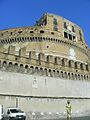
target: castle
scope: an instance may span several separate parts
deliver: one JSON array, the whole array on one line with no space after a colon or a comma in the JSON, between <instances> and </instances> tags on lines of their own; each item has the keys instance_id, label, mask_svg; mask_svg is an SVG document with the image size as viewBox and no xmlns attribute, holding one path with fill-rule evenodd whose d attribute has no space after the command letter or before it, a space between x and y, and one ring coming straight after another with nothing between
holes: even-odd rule
<instances>
[{"instance_id":1,"label":"castle","mask_svg":"<svg viewBox=\"0 0 90 120\"><path fill-rule=\"evenodd\" d=\"M58 116L65 113L65 105L68 98L71 102L73 107L73 113L83 113L90 110L90 54L90 50L84 39L84 35L82 30L79 26L68 20L62 17L53 14L45 13L35 25L31 27L14 28L0 31L0 104L3 104L5 106L18 106L22 108L26 111L30 111L31 116L39 115L43 116L47 113L47 116Z\"/></svg>"}]
</instances>

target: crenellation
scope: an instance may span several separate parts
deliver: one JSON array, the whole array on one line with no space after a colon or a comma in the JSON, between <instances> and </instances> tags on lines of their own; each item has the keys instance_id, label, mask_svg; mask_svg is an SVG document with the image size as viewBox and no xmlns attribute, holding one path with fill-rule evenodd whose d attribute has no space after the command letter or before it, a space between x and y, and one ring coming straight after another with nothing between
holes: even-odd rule
<instances>
[{"instance_id":1,"label":"crenellation","mask_svg":"<svg viewBox=\"0 0 90 120\"><path fill-rule=\"evenodd\" d=\"M0 66L1 66L0 69L3 71L12 72L16 72L30 74L34 74L42 76L45 75L43 76L56 77L65 78L75 80L75 79L78 80L76 79L83 80L89 80L90 75L89 74L83 75L82 76L83 72L82 74L74 73L66 71L56 70L48 68L49 69L43 68L32 66L27 65L23 64L10 62L4 61L2 62L0 62L1 63L2 63Z\"/></svg>"},{"instance_id":2,"label":"crenellation","mask_svg":"<svg viewBox=\"0 0 90 120\"><path fill-rule=\"evenodd\" d=\"M20 49L19 52L19 56L22 57L26 57L26 47L24 47Z\"/></svg>"},{"instance_id":3,"label":"crenellation","mask_svg":"<svg viewBox=\"0 0 90 120\"><path fill-rule=\"evenodd\" d=\"M9 54L15 55L15 46L11 46L13 45L9 46L8 50L8 54Z\"/></svg>"}]
</instances>

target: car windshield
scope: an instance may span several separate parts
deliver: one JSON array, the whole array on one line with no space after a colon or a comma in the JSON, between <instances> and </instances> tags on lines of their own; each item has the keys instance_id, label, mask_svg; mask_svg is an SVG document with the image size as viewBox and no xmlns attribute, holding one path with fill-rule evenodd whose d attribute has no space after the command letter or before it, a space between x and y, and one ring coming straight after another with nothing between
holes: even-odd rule
<instances>
[{"instance_id":1,"label":"car windshield","mask_svg":"<svg viewBox=\"0 0 90 120\"><path fill-rule=\"evenodd\" d=\"M10 112L13 113L18 113L23 112L19 109L10 109Z\"/></svg>"}]
</instances>

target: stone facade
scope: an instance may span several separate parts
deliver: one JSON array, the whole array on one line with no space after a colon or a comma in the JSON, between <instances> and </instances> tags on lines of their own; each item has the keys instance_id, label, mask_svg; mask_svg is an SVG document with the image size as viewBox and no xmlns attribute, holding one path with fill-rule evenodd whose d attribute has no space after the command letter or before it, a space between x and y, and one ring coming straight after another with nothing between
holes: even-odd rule
<instances>
[{"instance_id":1,"label":"stone facade","mask_svg":"<svg viewBox=\"0 0 90 120\"><path fill-rule=\"evenodd\" d=\"M83 103L87 105L90 101L89 95L90 91L89 89L90 87L90 50L84 39L84 37L82 29L78 26L70 21L69 21L62 17L52 14L45 13L41 18L33 27L14 28L6 30L1 30L0 33L0 77L1 75L0 82L0 92L1 96L0 99L1 103L7 106L11 104L15 105L16 104L15 100L19 97L20 102L18 103L23 104L21 103L25 102L21 107L27 111L47 112L60 112L65 111L62 106L64 105L67 99L71 99L72 103L74 103L74 113L76 109L77 110L75 106L77 104L73 101L78 101L77 103L79 106L81 99ZM35 99L37 99L39 105L38 107L34 106L34 102L36 104L34 100ZM60 109L58 109L58 105L57 105L59 100L64 102L64 104L59 104ZM47 101L45 105L41 102L39 101L44 101L42 100ZM27 100L32 99L32 102L28 103ZM29 109L28 105L30 105L31 103L32 105L31 109ZM5 102L6 99L8 99L7 101L11 100L11 102ZM50 105L48 100L47 99L52 101ZM44 107L43 111L41 111L42 107ZM84 105L83 110L84 111L85 106ZM6 88L4 87L6 84ZM42 103L41 107L40 103ZM55 104L55 106L52 105ZM2 99L3 96L3 101Z\"/></svg>"}]
</instances>

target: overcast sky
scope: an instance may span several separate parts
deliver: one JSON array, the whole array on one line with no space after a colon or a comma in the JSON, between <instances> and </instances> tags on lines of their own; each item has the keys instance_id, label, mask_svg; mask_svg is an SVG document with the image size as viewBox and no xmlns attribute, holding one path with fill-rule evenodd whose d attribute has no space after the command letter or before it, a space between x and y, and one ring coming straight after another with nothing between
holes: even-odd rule
<instances>
[{"instance_id":1,"label":"overcast sky","mask_svg":"<svg viewBox=\"0 0 90 120\"><path fill-rule=\"evenodd\" d=\"M81 27L83 27L82 28L84 32L86 41L90 48L90 0L0 0L0 30L10 28L25 26L31 26L35 24L35 22L41 17L43 13L47 12L56 14L64 17L75 23Z\"/></svg>"}]
</instances>

